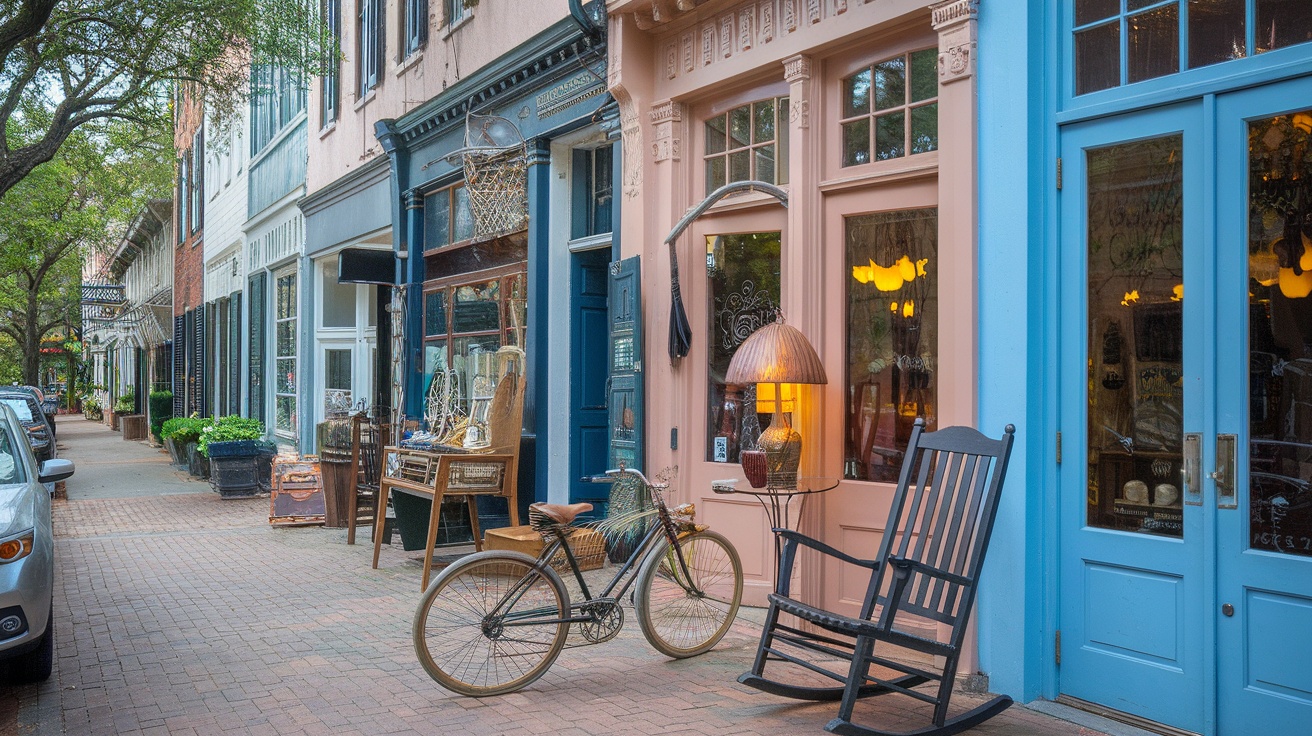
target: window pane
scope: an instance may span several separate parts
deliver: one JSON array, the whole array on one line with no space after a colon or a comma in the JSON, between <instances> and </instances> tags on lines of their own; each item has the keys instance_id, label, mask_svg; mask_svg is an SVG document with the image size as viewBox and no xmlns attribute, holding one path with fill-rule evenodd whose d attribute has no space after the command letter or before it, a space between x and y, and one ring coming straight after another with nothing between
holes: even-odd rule
<instances>
[{"instance_id":1,"label":"window pane","mask_svg":"<svg viewBox=\"0 0 1312 736\"><path fill-rule=\"evenodd\" d=\"M295 354L295 321L278 321L276 328L276 355L281 356L290 356Z\"/></svg>"},{"instance_id":2,"label":"window pane","mask_svg":"<svg viewBox=\"0 0 1312 736\"><path fill-rule=\"evenodd\" d=\"M705 151L708 155L722 152L726 150L726 125L727 117L723 115L708 119L705 124L705 132L706 138Z\"/></svg>"},{"instance_id":3,"label":"window pane","mask_svg":"<svg viewBox=\"0 0 1312 736\"><path fill-rule=\"evenodd\" d=\"M470 398L491 398L495 387L495 352L500 346L500 337L496 335L488 336L458 338L452 341L452 368L458 380L462 405L467 412L471 407Z\"/></svg>"},{"instance_id":4,"label":"window pane","mask_svg":"<svg viewBox=\"0 0 1312 736\"><path fill-rule=\"evenodd\" d=\"M913 108L911 112L911 154L929 152L937 149L937 102L920 107Z\"/></svg>"},{"instance_id":5,"label":"window pane","mask_svg":"<svg viewBox=\"0 0 1312 736\"><path fill-rule=\"evenodd\" d=\"M474 225L472 213L470 207L468 191L464 185L454 188L455 223L452 242L458 242L472 238L474 233Z\"/></svg>"},{"instance_id":6,"label":"window pane","mask_svg":"<svg viewBox=\"0 0 1312 736\"><path fill-rule=\"evenodd\" d=\"M738 462L740 449L755 449L762 426L768 426L769 418L762 424L755 411L754 401L744 401L745 392L754 388L750 386L728 386L723 382L729 363L739 345L756 329L774 320L780 296L780 232L760 233L707 237L707 269L710 322L706 457L707 461Z\"/></svg>"},{"instance_id":7,"label":"window pane","mask_svg":"<svg viewBox=\"0 0 1312 736\"><path fill-rule=\"evenodd\" d=\"M750 106L744 106L733 110L729 114L729 148L734 149L749 145L751 124Z\"/></svg>"},{"instance_id":8,"label":"window pane","mask_svg":"<svg viewBox=\"0 0 1312 736\"><path fill-rule=\"evenodd\" d=\"M775 137L775 119L774 115L775 107L773 100L762 101L752 105L754 121L753 132L753 143L760 143L773 141Z\"/></svg>"},{"instance_id":9,"label":"window pane","mask_svg":"<svg viewBox=\"0 0 1312 736\"><path fill-rule=\"evenodd\" d=\"M1118 14L1120 10L1120 0L1075 0L1075 22L1077 26L1108 18Z\"/></svg>"},{"instance_id":10,"label":"window pane","mask_svg":"<svg viewBox=\"0 0 1312 736\"><path fill-rule=\"evenodd\" d=\"M1114 87L1120 84L1120 25L1118 21L1075 33L1075 59L1076 93L1078 95Z\"/></svg>"},{"instance_id":11,"label":"window pane","mask_svg":"<svg viewBox=\"0 0 1312 736\"><path fill-rule=\"evenodd\" d=\"M1307 501L1312 453L1312 349L1312 269L1305 268L1312 257L1312 247L1302 209L1289 203L1308 202L1312 195L1312 163L1307 156L1312 149L1312 110L1258 121L1249 124L1249 346L1249 416L1250 438L1249 483L1250 547L1282 553L1312 557L1312 505Z\"/></svg>"},{"instance_id":12,"label":"window pane","mask_svg":"<svg viewBox=\"0 0 1312 736\"><path fill-rule=\"evenodd\" d=\"M1182 281L1182 137L1174 135L1092 150L1088 153L1087 240L1088 459L1087 518L1090 526L1177 537L1182 535L1179 487L1182 450L1183 381L1181 375L1182 339L1181 303L1174 300Z\"/></svg>"},{"instance_id":13,"label":"window pane","mask_svg":"<svg viewBox=\"0 0 1312 736\"><path fill-rule=\"evenodd\" d=\"M775 179L775 148L772 144L755 148L755 177L757 180L774 183Z\"/></svg>"},{"instance_id":14,"label":"window pane","mask_svg":"<svg viewBox=\"0 0 1312 736\"><path fill-rule=\"evenodd\" d=\"M294 273L278 277L276 285L277 295L277 309L276 318L281 319L295 317L296 313L296 277Z\"/></svg>"},{"instance_id":15,"label":"window pane","mask_svg":"<svg viewBox=\"0 0 1312 736\"><path fill-rule=\"evenodd\" d=\"M875 156L876 160L885 160L905 156L905 113L900 111L876 117Z\"/></svg>"},{"instance_id":16,"label":"window pane","mask_svg":"<svg viewBox=\"0 0 1312 736\"><path fill-rule=\"evenodd\" d=\"M323 305L323 314L322 323L324 328L347 328L354 327L356 322L356 285L352 283L340 284L337 279L337 261L333 260L324 263L322 267Z\"/></svg>"},{"instance_id":17,"label":"window pane","mask_svg":"<svg viewBox=\"0 0 1312 736\"><path fill-rule=\"evenodd\" d=\"M1312 4L1302 0L1256 0L1256 51L1260 53L1279 48L1312 40Z\"/></svg>"},{"instance_id":18,"label":"window pane","mask_svg":"<svg viewBox=\"0 0 1312 736\"><path fill-rule=\"evenodd\" d=\"M325 351L325 387L330 390L344 390L349 393L351 386L352 351L348 349L331 349Z\"/></svg>"},{"instance_id":19,"label":"window pane","mask_svg":"<svg viewBox=\"0 0 1312 736\"><path fill-rule=\"evenodd\" d=\"M446 291L437 291L425 294L425 335L429 336L442 335L446 333Z\"/></svg>"},{"instance_id":20,"label":"window pane","mask_svg":"<svg viewBox=\"0 0 1312 736\"><path fill-rule=\"evenodd\" d=\"M294 394L296 391L296 379L295 358L280 358L276 360L275 392L282 394Z\"/></svg>"},{"instance_id":21,"label":"window pane","mask_svg":"<svg viewBox=\"0 0 1312 736\"><path fill-rule=\"evenodd\" d=\"M591 226L590 235L612 231L612 210L613 200L612 171L612 149L607 145L590 152L593 166L593 188L589 203L591 214Z\"/></svg>"},{"instance_id":22,"label":"window pane","mask_svg":"<svg viewBox=\"0 0 1312 736\"><path fill-rule=\"evenodd\" d=\"M876 110L880 110L906 105L906 86L905 82L906 62L905 57L899 57L874 65L874 105Z\"/></svg>"},{"instance_id":23,"label":"window pane","mask_svg":"<svg viewBox=\"0 0 1312 736\"><path fill-rule=\"evenodd\" d=\"M431 249L447 245L450 241L450 190L443 190L425 198L424 209L424 234L426 249Z\"/></svg>"},{"instance_id":24,"label":"window pane","mask_svg":"<svg viewBox=\"0 0 1312 736\"><path fill-rule=\"evenodd\" d=\"M475 284L464 285L456 288L453 295L454 301L452 312L452 333L492 331L500 329L500 281L489 281Z\"/></svg>"},{"instance_id":25,"label":"window pane","mask_svg":"<svg viewBox=\"0 0 1312 736\"><path fill-rule=\"evenodd\" d=\"M294 396L286 396L278 395L276 399L276 413L275 428L279 431L293 434L297 431L296 400Z\"/></svg>"},{"instance_id":26,"label":"window pane","mask_svg":"<svg viewBox=\"0 0 1312 736\"><path fill-rule=\"evenodd\" d=\"M1163 0L1126 0L1126 8L1128 12L1131 12L1142 9L1155 4L1160 4Z\"/></svg>"},{"instance_id":27,"label":"window pane","mask_svg":"<svg viewBox=\"0 0 1312 736\"><path fill-rule=\"evenodd\" d=\"M726 183L726 161L725 157L721 155L707 160L706 165L706 190L708 194Z\"/></svg>"},{"instance_id":28,"label":"window pane","mask_svg":"<svg viewBox=\"0 0 1312 736\"><path fill-rule=\"evenodd\" d=\"M740 150L732 152L728 155L729 161L729 181L744 181L750 179L750 168L751 154L750 150Z\"/></svg>"},{"instance_id":29,"label":"window pane","mask_svg":"<svg viewBox=\"0 0 1312 736\"><path fill-rule=\"evenodd\" d=\"M937 49L930 48L911 53L911 103L929 99L937 96L938 89L937 72Z\"/></svg>"},{"instance_id":30,"label":"window pane","mask_svg":"<svg viewBox=\"0 0 1312 736\"><path fill-rule=\"evenodd\" d=\"M1127 20L1128 36L1127 62L1129 82L1133 83L1179 72L1179 5L1172 4L1154 10L1131 16Z\"/></svg>"},{"instance_id":31,"label":"window pane","mask_svg":"<svg viewBox=\"0 0 1312 736\"><path fill-rule=\"evenodd\" d=\"M1189 68L1195 68L1246 56L1246 15L1245 0L1189 0L1188 11L1188 40Z\"/></svg>"},{"instance_id":32,"label":"window pane","mask_svg":"<svg viewBox=\"0 0 1312 736\"><path fill-rule=\"evenodd\" d=\"M843 166L849 166L862 164L870 162L870 153L869 128L870 122L868 118L847 123L842 125L843 144Z\"/></svg>"},{"instance_id":33,"label":"window pane","mask_svg":"<svg viewBox=\"0 0 1312 736\"><path fill-rule=\"evenodd\" d=\"M847 272L853 276L848 283L847 316L847 397L844 476L853 480L895 481L915 417L925 416L931 430L935 427L937 348L937 210L927 209L872 214L845 218Z\"/></svg>"},{"instance_id":34,"label":"window pane","mask_svg":"<svg viewBox=\"0 0 1312 736\"><path fill-rule=\"evenodd\" d=\"M843 81L843 117L848 118L869 112L870 100L871 70L867 69Z\"/></svg>"}]
</instances>

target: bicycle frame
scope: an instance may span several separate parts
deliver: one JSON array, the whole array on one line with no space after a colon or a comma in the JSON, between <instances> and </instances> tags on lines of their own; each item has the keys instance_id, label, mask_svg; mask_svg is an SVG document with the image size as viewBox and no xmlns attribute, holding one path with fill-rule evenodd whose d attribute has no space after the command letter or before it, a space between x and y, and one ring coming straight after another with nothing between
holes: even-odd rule
<instances>
[{"instance_id":1,"label":"bicycle frame","mask_svg":"<svg viewBox=\"0 0 1312 736\"><path fill-rule=\"evenodd\" d=\"M527 590L532 578L547 568L557 552L562 550L583 595L583 600L570 603L570 611L579 610L600 600L614 600L622 598L637 578L636 571L662 534L669 543L683 575L676 582L688 592L700 597L705 594L692 585L692 577L678 541L680 534L668 508L658 493L652 492L657 505L657 523L649 529L621 568L615 574L598 597L591 594L572 549L566 542L568 537L560 534L540 553L532 572L522 577L493 610L490 615L496 616L513 606ZM537 611L525 611L500 620L504 626L518 626L558 623L579 623L591 620L591 615L571 615L566 618L540 619ZM642 479L645 485L651 489L651 484Z\"/></svg>"}]
</instances>

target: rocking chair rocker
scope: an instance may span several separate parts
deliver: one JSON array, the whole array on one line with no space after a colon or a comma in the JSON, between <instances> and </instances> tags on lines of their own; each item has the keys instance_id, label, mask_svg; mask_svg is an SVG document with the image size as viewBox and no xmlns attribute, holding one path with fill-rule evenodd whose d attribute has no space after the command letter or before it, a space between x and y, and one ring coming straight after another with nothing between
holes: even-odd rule
<instances>
[{"instance_id":1,"label":"rocking chair rocker","mask_svg":"<svg viewBox=\"0 0 1312 736\"><path fill-rule=\"evenodd\" d=\"M838 716L825 726L828 732L861 736L894 734L851 722L857 699L896 692L934 705L931 726L896 736L944 736L964 731L1000 713L1013 703L1005 694L949 719L947 714L958 663L1014 437L1014 426L1008 425L1002 438L995 441L968 427L952 427L925 433L923 419L915 420L881 544L875 559L859 559L792 530L774 529L784 540L775 592L770 595L765 627L751 671L739 677L739 682L775 695L813 701L841 700ZM852 617L803 603L789 596L789 586L799 544L872 572L859 616ZM839 682L838 686L814 687L765 678L766 663L784 662ZM891 659L875 644L885 644L943 658L942 670ZM929 681L938 681L936 695L912 689ZM871 665L899 673L890 677L876 676ZM781 612L799 618L803 625L781 622ZM909 616L929 624L911 628ZM931 634L946 628L945 637Z\"/></svg>"}]
</instances>

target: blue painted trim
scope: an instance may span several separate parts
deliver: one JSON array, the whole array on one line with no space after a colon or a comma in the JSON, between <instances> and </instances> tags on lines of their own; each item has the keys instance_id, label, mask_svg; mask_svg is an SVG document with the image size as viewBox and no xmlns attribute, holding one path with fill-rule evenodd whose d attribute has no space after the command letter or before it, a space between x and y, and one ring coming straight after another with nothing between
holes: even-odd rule
<instances>
[{"instance_id":1,"label":"blue painted trim","mask_svg":"<svg viewBox=\"0 0 1312 736\"><path fill-rule=\"evenodd\" d=\"M529 285L527 311L526 363L528 367L528 380L525 398L526 433L535 435L534 501L548 501L548 449L552 443L544 405L538 400L545 397L537 390L545 383L548 370L547 328L550 317L547 296L551 290L549 275L550 237L550 143L545 139L529 141L527 186L529 207L527 280Z\"/></svg>"}]
</instances>

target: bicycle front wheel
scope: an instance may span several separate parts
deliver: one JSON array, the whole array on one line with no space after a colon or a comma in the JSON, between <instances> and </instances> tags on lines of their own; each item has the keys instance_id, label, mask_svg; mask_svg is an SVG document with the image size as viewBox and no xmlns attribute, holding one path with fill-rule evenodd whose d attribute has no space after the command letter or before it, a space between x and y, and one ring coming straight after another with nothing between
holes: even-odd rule
<instances>
[{"instance_id":1,"label":"bicycle front wheel","mask_svg":"<svg viewBox=\"0 0 1312 736\"><path fill-rule=\"evenodd\" d=\"M705 653L721 640L734 620L741 600L743 577L740 559L733 545L723 535L710 531L701 531L680 538L678 552L666 540L649 552L637 579L635 606L640 626L649 643L659 652L673 658L685 658ZM679 554L687 567L679 564Z\"/></svg>"},{"instance_id":2,"label":"bicycle front wheel","mask_svg":"<svg viewBox=\"0 0 1312 736\"><path fill-rule=\"evenodd\" d=\"M524 554L501 551L488 551L470 555L449 566L434 579L420 602L413 621L413 636L416 653L425 671L442 686L457 693L477 697L497 695L519 690L544 675L564 646L568 632L569 597L558 575L552 569L534 570L536 560Z\"/></svg>"}]
</instances>

